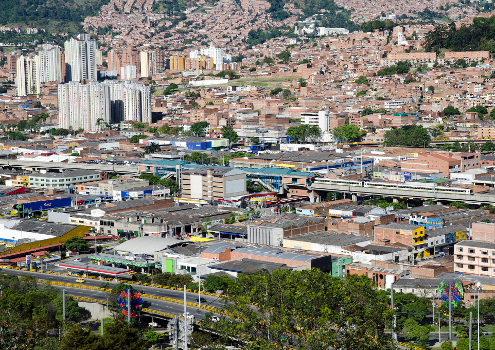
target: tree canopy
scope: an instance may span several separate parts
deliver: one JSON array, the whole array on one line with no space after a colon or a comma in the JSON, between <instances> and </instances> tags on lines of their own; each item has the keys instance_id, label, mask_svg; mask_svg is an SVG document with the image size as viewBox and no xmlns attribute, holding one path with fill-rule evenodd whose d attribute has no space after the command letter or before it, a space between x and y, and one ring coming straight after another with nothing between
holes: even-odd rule
<instances>
[{"instance_id":1,"label":"tree canopy","mask_svg":"<svg viewBox=\"0 0 495 350\"><path fill-rule=\"evenodd\" d=\"M286 135L293 139L294 141L303 143L309 140L312 141L316 141L321 135L321 130L318 126L303 124L299 126L288 127Z\"/></svg>"},{"instance_id":2,"label":"tree canopy","mask_svg":"<svg viewBox=\"0 0 495 350\"><path fill-rule=\"evenodd\" d=\"M432 30L426 34L423 46L426 51L438 51L443 48L455 51L488 51L495 52L495 15L488 18L477 17L473 19L473 24L468 26L464 25L458 28L453 21L447 25L443 24L437 26Z\"/></svg>"},{"instance_id":3,"label":"tree canopy","mask_svg":"<svg viewBox=\"0 0 495 350\"><path fill-rule=\"evenodd\" d=\"M202 122L197 122L193 124L190 128L190 133L194 136L201 137L205 136L206 131L209 126L209 123L205 121L200 121Z\"/></svg>"},{"instance_id":4,"label":"tree canopy","mask_svg":"<svg viewBox=\"0 0 495 350\"><path fill-rule=\"evenodd\" d=\"M413 125L407 125L399 128L390 130L385 133L383 145L390 147L425 147L430 145L431 138L427 130L421 126Z\"/></svg>"},{"instance_id":5,"label":"tree canopy","mask_svg":"<svg viewBox=\"0 0 495 350\"><path fill-rule=\"evenodd\" d=\"M202 326L210 328L224 337L230 336L247 340L246 347L252 349L279 349L296 347L302 349L326 349L330 347L342 349L390 349L390 339L385 333L385 326L392 314L389 305L389 299L385 292L379 292L367 276L348 275L344 278L336 278L318 269L300 271L277 270L270 274L265 271L255 274L243 274L230 284L225 297L225 313L218 322L212 322L209 317L202 321Z\"/></svg>"},{"instance_id":6,"label":"tree canopy","mask_svg":"<svg viewBox=\"0 0 495 350\"><path fill-rule=\"evenodd\" d=\"M81 237L73 237L68 239L64 242L63 246L66 250L75 251L87 251L89 248L89 244L87 240L85 240Z\"/></svg>"},{"instance_id":7,"label":"tree canopy","mask_svg":"<svg viewBox=\"0 0 495 350\"><path fill-rule=\"evenodd\" d=\"M222 128L222 137L229 139L230 142L233 143L237 142L239 139L238 135L233 129L231 126L225 126L223 127Z\"/></svg>"},{"instance_id":8,"label":"tree canopy","mask_svg":"<svg viewBox=\"0 0 495 350\"><path fill-rule=\"evenodd\" d=\"M334 138L338 141L350 142L351 141L359 141L363 138L362 137L366 135L366 132L360 130L357 126L345 124L339 127L337 127L332 130L332 134Z\"/></svg>"},{"instance_id":9,"label":"tree canopy","mask_svg":"<svg viewBox=\"0 0 495 350\"><path fill-rule=\"evenodd\" d=\"M443 109L443 111L445 116L450 116L459 115L460 113L459 109L454 107L450 105Z\"/></svg>"}]
</instances>

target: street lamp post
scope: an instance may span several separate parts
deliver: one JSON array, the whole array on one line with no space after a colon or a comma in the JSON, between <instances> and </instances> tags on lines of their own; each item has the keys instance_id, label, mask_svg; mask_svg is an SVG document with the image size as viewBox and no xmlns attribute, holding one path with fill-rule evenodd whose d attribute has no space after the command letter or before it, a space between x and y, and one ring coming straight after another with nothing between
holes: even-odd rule
<instances>
[{"instance_id":1,"label":"street lamp post","mask_svg":"<svg viewBox=\"0 0 495 350\"><path fill-rule=\"evenodd\" d=\"M199 246L199 250L198 267L198 294L199 296L198 301L199 307L201 310L201 272L200 267L201 269L201 246Z\"/></svg>"},{"instance_id":2,"label":"street lamp post","mask_svg":"<svg viewBox=\"0 0 495 350\"><path fill-rule=\"evenodd\" d=\"M477 302L478 306L477 315L477 328L478 334L477 336L478 344L477 346L478 350L480 350L480 312L479 293L482 288L480 282L477 282L475 289L477 292Z\"/></svg>"}]
</instances>

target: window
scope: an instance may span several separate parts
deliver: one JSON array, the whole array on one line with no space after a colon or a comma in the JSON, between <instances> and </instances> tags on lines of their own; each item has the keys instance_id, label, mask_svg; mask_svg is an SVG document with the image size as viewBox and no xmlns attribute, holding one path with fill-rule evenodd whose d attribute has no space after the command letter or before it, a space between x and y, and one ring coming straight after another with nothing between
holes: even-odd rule
<instances>
[{"instance_id":1,"label":"window","mask_svg":"<svg viewBox=\"0 0 495 350\"><path fill-rule=\"evenodd\" d=\"M488 263L488 259L486 258L482 258L481 261L483 263Z\"/></svg>"},{"instance_id":2,"label":"window","mask_svg":"<svg viewBox=\"0 0 495 350\"><path fill-rule=\"evenodd\" d=\"M488 251L486 250L482 250L480 251L482 255L488 255Z\"/></svg>"},{"instance_id":3,"label":"window","mask_svg":"<svg viewBox=\"0 0 495 350\"><path fill-rule=\"evenodd\" d=\"M488 267L483 267L480 269L484 272L488 272Z\"/></svg>"},{"instance_id":4,"label":"window","mask_svg":"<svg viewBox=\"0 0 495 350\"><path fill-rule=\"evenodd\" d=\"M461 255L457 255L457 259L460 260L464 259L463 258L463 256Z\"/></svg>"},{"instance_id":5,"label":"window","mask_svg":"<svg viewBox=\"0 0 495 350\"><path fill-rule=\"evenodd\" d=\"M461 247L457 247L457 251L459 252L463 252L463 248Z\"/></svg>"},{"instance_id":6,"label":"window","mask_svg":"<svg viewBox=\"0 0 495 350\"><path fill-rule=\"evenodd\" d=\"M468 261L475 261L475 258L473 257L468 257Z\"/></svg>"},{"instance_id":7,"label":"window","mask_svg":"<svg viewBox=\"0 0 495 350\"><path fill-rule=\"evenodd\" d=\"M468 265L468 269L473 270L474 270L474 265Z\"/></svg>"},{"instance_id":8,"label":"window","mask_svg":"<svg viewBox=\"0 0 495 350\"><path fill-rule=\"evenodd\" d=\"M468 253L473 254L475 253L475 250L473 249L468 249Z\"/></svg>"},{"instance_id":9,"label":"window","mask_svg":"<svg viewBox=\"0 0 495 350\"><path fill-rule=\"evenodd\" d=\"M463 264L456 263L458 264L455 265L459 268L463 268Z\"/></svg>"}]
</instances>

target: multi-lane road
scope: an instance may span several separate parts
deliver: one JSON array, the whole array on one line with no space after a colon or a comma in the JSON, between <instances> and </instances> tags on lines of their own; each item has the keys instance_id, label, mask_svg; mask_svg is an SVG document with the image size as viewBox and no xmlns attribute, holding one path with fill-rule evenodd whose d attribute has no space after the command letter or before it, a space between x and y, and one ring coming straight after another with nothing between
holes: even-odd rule
<instances>
[{"instance_id":1,"label":"multi-lane road","mask_svg":"<svg viewBox=\"0 0 495 350\"><path fill-rule=\"evenodd\" d=\"M182 315L184 311L184 305L159 299L149 298L144 298L147 308L172 314ZM0 273L18 275L30 275L39 279L74 284L77 282L75 277L39 273L27 271L6 269L2 269ZM183 300L184 292L180 291L151 287L147 286L135 285L133 287L139 291L149 295L180 300ZM106 301L108 296L107 292L88 289L75 288L64 286L59 286L55 285L55 287L66 290L66 293L71 295L96 299ZM218 308L222 307L223 305L219 297L212 296L201 294L201 298L207 300L201 304ZM189 312L194 315L196 320L200 320L210 311L189 306L187 306ZM95 287L101 287L102 283L107 281L86 279L84 285ZM193 302L197 303L198 293L187 293L187 302ZM115 282L108 282L110 289L118 284Z\"/></svg>"}]
</instances>

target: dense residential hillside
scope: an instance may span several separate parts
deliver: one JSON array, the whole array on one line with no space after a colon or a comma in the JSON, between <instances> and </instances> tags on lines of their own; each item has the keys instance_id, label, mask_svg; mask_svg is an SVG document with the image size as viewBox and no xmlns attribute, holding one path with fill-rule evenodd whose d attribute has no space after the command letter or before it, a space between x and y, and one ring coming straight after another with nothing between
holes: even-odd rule
<instances>
[{"instance_id":1,"label":"dense residential hillside","mask_svg":"<svg viewBox=\"0 0 495 350\"><path fill-rule=\"evenodd\" d=\"M352 31L358 29L358 26L353 22L349 20L350 14L343 8L336 5L333 0L291 0L290 3L294 4L295 7L301 9L303 13L302 18L310 17L318 13L318 20L321 21L319 25L325 27L334 27L346 28ZM284 5L288 2L280 0L268 0L271 6L269 11L272 13L272 17L276 20L283 20L291 15L288 12L284 11Z\"/></svg>"},{"instance_id":2,"label":"dense residential hillside","mask_svg":"<svg viewBox=\"0 0 495 350\"><path fill-rule=\"evenodd\" d=\"M14 25L26 27L31 27L44 28L48 30L67 31L78 29L86 16L91 16L97 14L102 5L108 4L110 0L76 0L72 1L62 0L2 0L2 11L0 11L0 25Z\"/></svg>"},{"instance_id":3,"label":"dense residential hillside","mask_svg":"<svg viewBox=\"0 0 495 350\"><path fill-rule=\"evenodd\" d=\"M488 18L474 18L471 26L462 26L457 29L455 24L443 25L439 25L433 30L428 33L425 38L424 47L426 51L438 51L441 49L448 49L456 51L479 51L479 50L495 52L495 16Z\"/></svg>"}]
</instances>

